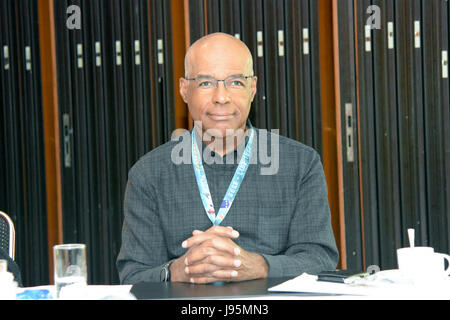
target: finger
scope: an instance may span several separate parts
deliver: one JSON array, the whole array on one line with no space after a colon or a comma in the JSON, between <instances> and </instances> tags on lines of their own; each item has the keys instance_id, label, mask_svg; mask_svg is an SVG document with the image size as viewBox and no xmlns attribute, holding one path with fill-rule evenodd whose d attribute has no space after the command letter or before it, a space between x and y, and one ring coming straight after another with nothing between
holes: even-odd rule
<instances>
[{"instance_id":1,"label":"finger","mask_svg":"<svg viewBox=\"0 0 450 320\"><path fill-rule=\"evenodd\" d=\"M240 235L237 231L233 230L234 231L229 231L226 233L222 233L223 236L210 232L199 232L193 231L197 233L196 234L182 242L182 247L185 248L189 248L193 246L198 245L206 241L214 239L219 237L228 238L236 238Z\"/></svg>"},{"instance_id":2,"label":"finger","mask_svg":"<svg viewBox=\"0 0 450 320\"><path fill-rule=\"evenodd\" d=\"M235 230L230 226L225 227L221 226L213 226L208 229L209 230L203 231L205 232L212 233L217 235L226 237L235 238L239 237L239 231ZM192 235L196 235L204 232L199 230L194 230Z\"/></svg>"},{"instance_id":3,"label":"finger","mask_svg":"<svg viewBox=\"0 0 450 320\"><path fill-rule=\"evenodd\" d=\"M239 272L236 270L217 270L212 273L212 276L217 279L221 279L223 281L230 281L237 280L239 275Z\"/></svg>"},{"instance_id":4,"label":"finger","mask_svg":"<svg viewBox=\"0 0 450 320\"><path fill-rule=\"evenodd\" d=\"M235 243L229 239L218 237L214 237L197 245L193 245L190 249L187 254L188 260L190 263L194 263L205 258L210 255L221 255L234 257L239 255L241 251L239 247Z\"/></svg>"},{"instance_id":5,"label":"finger","mask_svg":"<svg viewBox=\"0 0 450 320\"><path fill-rule=\"evenodd\" d=\"M242 265L242 261L240 259L236 259L231 257L227 257L219 255L211 255L200 261L196 263L186 264L185 272L189 274L193 274L197 275L214 271L219 269L228 268L226 269L237 268Z\"/></svg>"},{"instance_id":6,"label":"finger","mask_svg":"<svg viewBox=\"0 0 450 320\"><path fill-rule=\"evenodd\" d=\"M205 284L220 281L212 277L195 277L197 278L191 277L190 280L191 283L194 284Z\"/></svg>"},{"instance_id":7,"label":"finger","mask_svg":"<svg viewBox=\"0 0 450 320\"><path fill-rule=\"evenodd\" d=\"M219 267L212 264L204 263L200 263L202 264L198 264L191 266L186 266L184 271L187 276L191 277L204 277L209 275L213 272L218 270Z\"/></svg>"},{"instance_id":8,"label":"finger","mask_svg":"<svg viewBox=\"0 0 450 320\"><path fill-rule=\"evenodd\" d=\"M199 284L203 284L221 281L231 281L236 280L239 274L236 270L218 270L213 273L213 275L217 275L217 277L215 276L193 277L189 278L191 283Z\"/></svg>"},{"instance_id":9,"label":"finger","mask_svg":"<svg viewBox=\"0 0 450 320\"><path fill-rule=\"evenodd\" d=\"M234 244L230 241L231 242L230 246L227 246L221 250L219 246L210 245L213 241L209 241L201 244L202 245L191 247L185 255L185 265L191 265L201 263L205 263L205 258L210 260L206 260L206 263L212 263L216 262L211 259L216 259L210 257L218 256L229 259L230 263L225 262L225 266L230 265L237 258L236 251L240 251L237 246L233 249ZM219 264L225 260L219 260Z\"/></svg>"}]
</instances>

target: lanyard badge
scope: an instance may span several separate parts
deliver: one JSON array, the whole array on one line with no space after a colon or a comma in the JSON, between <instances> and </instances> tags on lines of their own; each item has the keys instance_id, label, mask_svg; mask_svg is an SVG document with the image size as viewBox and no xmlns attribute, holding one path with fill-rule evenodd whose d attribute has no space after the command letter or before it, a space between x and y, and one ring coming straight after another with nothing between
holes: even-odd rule
<instances>
[{"instance_id":1,"label":"lanyard badge","mask_svg":"<svg viewBox=\"0 0 450 320\"><path fill-rule=\"evenodd\" d=\"M248 130L251 130L249 140L230 184L216 216L211 195L203 165L201 160L201 156L195 138L195 127L192 131L192 158L194 171L202 202L208 217L214 225L220 225L229 211L247 171L252 153L254 134L254 130L252 127Z\"/></svg>"}]
</instances>

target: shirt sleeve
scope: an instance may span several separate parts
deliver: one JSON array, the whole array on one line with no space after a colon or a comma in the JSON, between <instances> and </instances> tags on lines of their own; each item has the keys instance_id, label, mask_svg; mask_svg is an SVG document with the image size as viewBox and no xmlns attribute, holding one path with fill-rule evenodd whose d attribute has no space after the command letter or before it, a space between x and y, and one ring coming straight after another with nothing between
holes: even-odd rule
<instances>
[{"instance_id":1,"label":"shirt sleeve","mask_svg":"<svg viewBox=\"0 0 450 320\"><path fill-rule=\"evenodd\" d=\"M144 281L151 282L155 282L160 281L160 275L163 265L169 261L167 253L167 248L159 218L157 213L156 206L152 189L149 185L145 183L144 170L140 170L138 165L133 167L130 171L124 199L124 221L122 229L122 245L116 263L117 268L121 284L133 284Z\"/></svg>"},{"instance_id":2,"label":"shirt sleeve","mask_svg":"<svg viewBox=\"0 0 450 320\"><path fill-rule=\"evenodd\" d=\"M279 255L274 255L262 254L269 266L269 272L268 277L291 277L299 275L305 272L312 274L316 274L326 270L334 270L337 265L339 255L331 225L331 217L329 208L327 187L324 173L321 161L317 152L313 151L314 156L310 164L309 168L299 180L297 188L298 192L298 198L294 213L289 230L288 243L286 251Z\"/></svg>"}]
</instances>

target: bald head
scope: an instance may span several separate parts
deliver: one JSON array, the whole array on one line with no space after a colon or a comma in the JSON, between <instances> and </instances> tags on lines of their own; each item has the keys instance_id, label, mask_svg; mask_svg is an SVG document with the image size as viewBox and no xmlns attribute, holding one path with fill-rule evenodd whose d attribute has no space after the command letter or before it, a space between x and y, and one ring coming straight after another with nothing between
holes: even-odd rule
<instances>
[{"instance_id":1,"label":"bald head","mask_svg":"<svg viewBox=\"0 0 450 320\"><path fill-rule=\"evenodd\" d=\"M185 73L186 77L191 77L196 76L196 72L198 72L199 67L199 63L204 63L211 59L215 60L220 59L225 56L232 56L235 60L243 65L247 75L253 75L253 59L250 51L244 42L228 34L222 33L214 33L205 36L194 42L188 50L185 57Z\"/></svg>"},{"instance_id":2,"label":"bald head","mask_svg":"<svg viewBox=\"0 0 450 320\"><path fill-rule=\"evenodd\" d=\"M179 78L180 94L186 104L195 123L201 123L201 130L205 133L212 130L215 134L208 134L217 137L226 137L230 135L230 131L235 132L239 129L245 131L247 120L252 102L257 90L257 78L253 73L253 62L251 53L246 45L241 41L230 35L222 33L214 33L201 38L190 47L185 58L185 78ZM227 88L226 79L231 80L231 87ZM212 79L218 80L216 83ZM223 81L222 85L219 81Z\"/></svg>"}]
</instances>

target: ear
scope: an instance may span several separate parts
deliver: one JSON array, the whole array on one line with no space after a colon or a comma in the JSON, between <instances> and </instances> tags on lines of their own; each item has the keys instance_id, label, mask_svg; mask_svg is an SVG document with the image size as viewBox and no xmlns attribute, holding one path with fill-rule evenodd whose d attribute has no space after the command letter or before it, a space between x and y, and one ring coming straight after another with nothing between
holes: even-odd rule
<instances>
[{"instance_id":1,"label":"ear","mask_svg":"<svg viewBox=\"0 0 450 320\"><path fill-rule=\"evenodd\" d=\"M182 98L185 103L187 103L188 89L188 82L186 79L182 78L180 78L179 81L179 91Z\"/></svg>"},{"instance_id":2,"label":"ear","mask_svg":"<svg viewBox=\"0 0 450 320\"><path fill-rule=\"evenodd\" d=\"M257 78L255 75L252 79L251 90L252 91L251 94L251 101L253 102L254 97L257 91Z\"/></svg>"}]
</instances>

